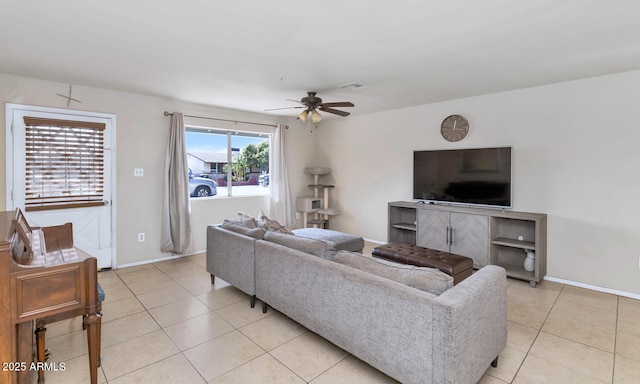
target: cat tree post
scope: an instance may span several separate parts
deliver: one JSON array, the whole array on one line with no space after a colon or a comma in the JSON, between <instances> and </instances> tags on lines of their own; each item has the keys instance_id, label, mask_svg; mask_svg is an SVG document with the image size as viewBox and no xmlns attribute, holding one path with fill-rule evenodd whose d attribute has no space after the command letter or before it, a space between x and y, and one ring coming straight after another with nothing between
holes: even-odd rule
<instances>
[{"instance_id":1,"label":"cat tree post","mask_svg":"<svg viewBox=\"0 0 640 384\"><path fill-rule=\"evenodd\" d=\"M298 204L298 210L303 212L304 227L311 225L316 228L327 228L330 216L339 214L340 210L333 208L329 208L329 190L335 187L334 185L320 184L320 177L330 173L331 169L327 167L309 167L304 169L304 174L313 175L313 184L309 185L309 187L314 189L313 198L318 199L320 198L320 190L322 190L322 206L318 209L303 208L304 204ZM308 214L313 212L314 216L313 219L308 219ZM309 198L303 197L299 197L298 201Z\"/></svg>"}]
</instances>

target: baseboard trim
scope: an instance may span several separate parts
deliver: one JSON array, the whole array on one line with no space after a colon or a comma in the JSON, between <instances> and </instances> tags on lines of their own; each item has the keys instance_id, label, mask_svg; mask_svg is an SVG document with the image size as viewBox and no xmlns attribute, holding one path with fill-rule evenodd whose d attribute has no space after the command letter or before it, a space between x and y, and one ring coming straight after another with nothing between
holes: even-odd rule
<instances>
[{"instance_id":1,"label":"baseboard trim","mask_svg":"<svg viewBox=\"0 0 640 384\"><path fill-rule=\"evenodd\" d=\"M612 294L633 299L640 300L640 294L636 294L623 291L616 290L593 285L562 279L549 276L545 276L544 279L545 280L562 284L569 285L592 290L605 293Z\"/></svg>"},{"instance_id":2,"label":"baseboard trim","mask_svg":"<svg viewBox=\"0 0 640 384\"><path fill-rule=\"evenodd\" d=\"M577 287L588 289L600 292L616 295L633 299L640 300L640 294L636 294L624 291L621 291L583 283L573 281L549 276L545 276L544 279L548 281ZM195 252L189 255L181 255L171 256L131 263L123 265L119 265L112 269L118 269L142 265L161 261L165 261L193 255L204 252L203 250L199 252ZM386 243L375 240L365 238L364 241L382 245Z\"/></svg>"},{"instance_id":3,"label":"baseboard trim","mask_svg":"<svg viewBox=\"0 0 640 384\"><path fill-rule=\"evenodd\" d=\"M206 251L199 251L201 252L196 252L186 255L176 255L157 258L145 260L141 261L119 265L111 269L120 269L124 268L137 266L159 262L171 260L192 256Z\"/></svg>"}]
</instances>

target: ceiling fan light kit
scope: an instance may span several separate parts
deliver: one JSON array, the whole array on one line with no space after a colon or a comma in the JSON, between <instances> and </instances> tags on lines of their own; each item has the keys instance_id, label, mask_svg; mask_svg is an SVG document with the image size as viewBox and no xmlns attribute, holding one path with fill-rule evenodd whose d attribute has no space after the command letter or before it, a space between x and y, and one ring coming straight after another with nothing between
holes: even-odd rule
<instances>
[{"instance_id":1,"label":"ceiling fan light kit","mask_svg":"<svg viewBox=\"0 0 640 384\"><path fill-rule=\"evenodd\" d=\"M321 120L321 116L319 112L317 112L314 108L312 111L312 121L313 123L317 123Z\"/></svg>"},{"instance_id":2,"label":"ceiling fan light kit","mask_svg":"<svg viewBox=\"0 0 640 384\"><path fill-rule=\"evenodd\" d=\"M305 122L308 115L308 111L307 110L303 110L298 116L299 119L303 122Z\"/></svg>"}]
</instances>

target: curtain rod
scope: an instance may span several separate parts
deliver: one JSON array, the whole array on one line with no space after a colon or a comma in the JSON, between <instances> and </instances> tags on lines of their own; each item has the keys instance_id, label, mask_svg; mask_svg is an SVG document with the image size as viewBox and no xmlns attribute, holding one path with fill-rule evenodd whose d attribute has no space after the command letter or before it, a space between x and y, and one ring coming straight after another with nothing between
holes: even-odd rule
<instances>
[{"instance_id":1,"label":"curtain rod","mask_svg":"<svg viewBox=\"0 0 640 384\"><path fill-rule=\"evenodd\" d=\"M277 127L277 125L272 124L260 123L244 121L232 120L216 118L199 116L189 115L183 115L184 117L188 117L204 119L211 120L228 122L249 124L262 126ZM172 112L164 111L164 116L169 116L174 114Z\"/></svg>"}]
</instances>

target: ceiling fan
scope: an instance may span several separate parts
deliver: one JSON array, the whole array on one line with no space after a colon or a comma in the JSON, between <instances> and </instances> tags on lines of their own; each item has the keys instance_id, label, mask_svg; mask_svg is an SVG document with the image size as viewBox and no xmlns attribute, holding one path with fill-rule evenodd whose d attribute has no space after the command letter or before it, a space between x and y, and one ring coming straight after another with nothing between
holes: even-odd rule
<instances>
[{"instance_id":1,"label":"ceiling fan","mask_svg":"<svg viewBox=\"0 0 640 384\"><path fill-rule=\"evenodd\" d=\"M311 117L313 123L317 123L321 120L321 116L318 110L334 114L345 117L351 114L347 112L335 109L333 107L354 107L354 104L350 102L335 102L323 103L322 99L316 96L316 92L307 92L307 96L300 100L286 99L302 104L301 106L270 109L264 110L267 111L300 108L305 108L297 117L304 122L307 118L310 113Z\"/></svg>"}]
</instances>

